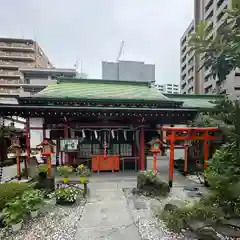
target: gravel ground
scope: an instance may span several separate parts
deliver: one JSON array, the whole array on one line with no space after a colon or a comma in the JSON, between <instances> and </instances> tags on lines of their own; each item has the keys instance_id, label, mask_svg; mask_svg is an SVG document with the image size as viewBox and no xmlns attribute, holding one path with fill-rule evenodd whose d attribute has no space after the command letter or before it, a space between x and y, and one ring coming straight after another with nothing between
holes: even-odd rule
<instances>
[{"instance_id":1,"label":"gravel ground","mask_svg":"<svg viewBox=\"0 0 240 240\"><path fill-rule=\"evenodd\" d=\"M16 233L11 233L6 230L0 230L0 240L11 240L75 240L75 235L77 228L77 224L81 217L86 200L84 199L78 199L76 205L69 207L56 206L53 201L49 200L39 216L35 219L31 219L27 221L25 221L22 230Z\"/></svg>"},{"instance_id":2,"label":"gravel ground","mask_svg":"<svg viewBox=\"0 0 240 240\"><path fill-rule=\"evenodd\" d=\"M124 192L127 199L130 212L131 213L135 223L142 238L142 240L175 240L179 239L184 240L194 240L194 238L189 238L182 236L184 235L174 233L169 231L163 222L158 220L154 216L154 212L156 208L163 208L165 204L171 200L189 200L189 198L184 191L180 188L173 188L169 196L166 198L160 201L142 196L134 196L132 193L132 189L124 189ZM136 209L135 202L140 202L145 205L145 209Z\"/></svg>"}]
</instances>

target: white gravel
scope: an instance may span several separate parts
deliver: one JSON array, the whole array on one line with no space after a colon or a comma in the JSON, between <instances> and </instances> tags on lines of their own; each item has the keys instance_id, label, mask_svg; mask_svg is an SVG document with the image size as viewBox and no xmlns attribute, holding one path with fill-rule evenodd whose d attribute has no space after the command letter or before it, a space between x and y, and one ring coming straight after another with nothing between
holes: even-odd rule
<instances>
[{"instance_id":1,"label":"white gravel","mask_svg":"<svg viewBox=\"0 0 240 240\"><path fill-rule=\"evenodd\" d=\"M16 233L12 233L5 230L0 230L0 240L11 240L75 240L75 234L77 229L77 225L82 215L83 210L86 200L84 199L79 199L76 205L70 206L65 206L63 207L54 205L53 203L48 203L43 211L40 216L35 219L27 220L23 226L22 230ZM5 231L6 235L4 237L3 235Z\"/></svg>"},{"instance_id":2,"label":"white gravel","mask_svg":"<svg viewBox=\"0 0 240 240\"><path fill-rule=\"evenodd\" d=\"M169 196L166 198L160 201L149 198L142 196L138 197L133 195L131 191L133 189L125 189L124 192L127 199L130 212L131 213L135 223L142 238L142 240L173 240L182 239L186 240L189 239L180 234L172 233L174 232L169 231L163 222L156 219L154 215L154 209L164 207L165 204L171 200L180 200L184 201L189 199L185 192L180 188L173 188ZM134 199L145 202L146 206L146 209L136 209L134 206Z\"/></svg>"}]
</instances>

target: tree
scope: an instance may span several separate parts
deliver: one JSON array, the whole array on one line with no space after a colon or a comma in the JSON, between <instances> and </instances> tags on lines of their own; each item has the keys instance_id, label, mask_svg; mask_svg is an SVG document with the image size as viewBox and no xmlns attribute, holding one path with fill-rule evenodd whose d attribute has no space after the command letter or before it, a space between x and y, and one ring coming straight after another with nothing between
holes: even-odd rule
<instances>
[{"instance_id":1,"label":"tree","mask_svg":"<svg viewBox=\"0 0 240 240\"><path fill-rule=\"evenodd\" d=\"M196 28L196 32L192 34L188 42L188 46L190 47L190 51L194 51L196 55L202 56L203 64L199 70L201 70L203 67L209 69L213 77L218 79L220 84L225 80L228 74L240 66L240 6L236 3L234 9L226 10L226 15L222 25L218 30L215 37L209 39L209 26L211 23L206 21L202 21Z\"/></svg>"}]
</instances>

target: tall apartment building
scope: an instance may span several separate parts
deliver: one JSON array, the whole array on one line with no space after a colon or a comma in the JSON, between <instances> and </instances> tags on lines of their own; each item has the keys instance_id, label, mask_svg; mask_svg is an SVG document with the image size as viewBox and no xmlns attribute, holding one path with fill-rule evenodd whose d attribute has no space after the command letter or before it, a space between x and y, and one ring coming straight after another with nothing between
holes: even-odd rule
<instances>
[{"instance_id":1,"label":"tall apartment building","mask_svg":"<svg viewBox=\"0 0 240 240\"><path fill-rule=\"evenodd\" d=\"M76 69L72 69L52 68L19 68L19 70L21 74L21 81L22 83L18 85L20 88L20 93L18 94L25 95L31 95L36 93L42 90L50 84L56 82L57 78L63 77L70 78L74 78L78 75Z\"/></svg>"},{"instance_id":2,"label":"tall apartment building","mask_svg":"<svg viewBox=\"0 0 240 240\"><path fill-rule=\"evenodd\" d=\"M155 80L155 65L153 64L145 64L144 62L132 61L120 61L118 62L102 62L102 79L108 80L137 81L145 81L154 82Z\"/></svg>"},{"instance_id":3,"label":"tall apartment building","mask_svg":"<svg viewBox=\"0 0 240 240\"><path fill-rule=\"evenodd\" d=\"M218 79L213 79L210 73L209 69L204 68L200 69L203 63L202 56L198 56L193 53L189 52L187 45L187 41L191 33L195 31L197 25L203 20L208 21L208 38L213 39L221 26L224 22L225 15L224 10L228 8L232 8L235 4L239 4L239 0L195 0L194 9L194 19L188 27L182 37L180 42L181 46L180 55L181 56L180 63L181 68L180 83L181 93L187 94L196 93L214 93L218 89L223 92L230 94L234 97L238 97L240 94L239 72L235 71L229 75L225 82L220 86Z\"/></svg>"},{"instance_id":4,"label":"tall apartment building","mask_svg":"<svg viewBox=\"0 0 240 240\"><path fill-rule=\"evenodd\" d=\"M180 92L180 88L178 84L156 84L155 82L154 87L155 87L162 93L177 94L181 93Z\"/></svg>"},{"instance_id":5,"label":"tall apartment building","mask_svg":"<svg viewBox=\"0 0 240 240\"><path fill-rule=\"evenodd\" d=\"M18 68L52 68L53 66L39 45L34 40L30 39L5 38L4 38L0 38L0 96L5 96L5 97L18 94L20 91L20 86L24 83L21 77L22 75Z\"/></svg>"}]
</instances>

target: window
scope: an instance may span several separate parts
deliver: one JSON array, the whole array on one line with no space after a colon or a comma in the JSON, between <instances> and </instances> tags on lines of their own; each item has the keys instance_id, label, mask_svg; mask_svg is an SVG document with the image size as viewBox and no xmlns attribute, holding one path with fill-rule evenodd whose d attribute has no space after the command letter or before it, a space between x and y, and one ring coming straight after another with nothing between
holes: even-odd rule
<instances>
[{"instance_id":1,"label":"window","mask_svg":"<svg viewBox=\"0 0 240 240\"><path fill-rule=\"evenodd\" d=\"M205 93L211 93L213 89L212 85L211 85L206 88L205 89Z\"/></svg>"},{"instance_id":2,"label":"window","mask_svg":"<svg viewBox=\"0 0 240 240\"><path fill-rule=\"evenodd\" d=\"M209 74L204 77L204 82L208 82L209 80L210 78L211 80L211 74Z\"/></svg>"},{"instance_id":3,"label":"window","mask_svg":"<svg viewBox=\"0 0 240 240\"><path fill-rule=\"evenodd\" d=\"M213 4L213 0L208 1L210 2L205 6L205 13L211 8Z\"/></svg>"},{"instance_id":4,"label":"window","mask_svg":"<svg viewBox=\"0 0 240 240\"><path fill-rule=\"evenodd\" d=\"M218 0L217 4L217 8L221 7L221 6L224 2L228 2L225 0Z\"/></svg>"}]
</instances>

